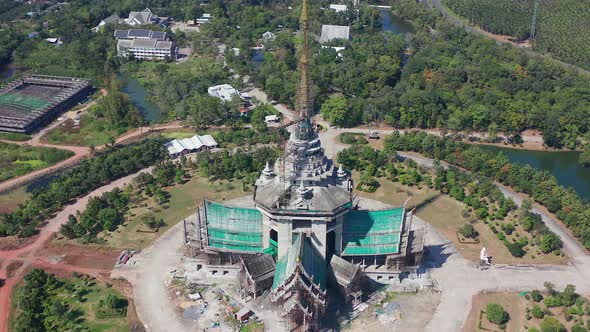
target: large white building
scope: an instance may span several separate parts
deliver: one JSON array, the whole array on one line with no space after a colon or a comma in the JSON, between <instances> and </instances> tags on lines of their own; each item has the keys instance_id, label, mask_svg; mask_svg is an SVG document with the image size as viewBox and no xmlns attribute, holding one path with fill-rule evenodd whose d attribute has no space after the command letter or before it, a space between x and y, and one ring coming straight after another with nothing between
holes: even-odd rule
<instances>
[{"instance_id":1,"label":"large white building","mask_svg":"<svg viewBox=\"0 0 590 332\"><path fill-rule=\"evenodd\" d=\"M322 30L320 39L320 43L324 43L328 42L332 40L339 39L349 40L350 36L350 26L328 25L322 25Z\"/></svg>"},{"instance_id":2,"label":"large white building","mask_svg":"<svg viewBox=\"0 0 590 332\"><path fill-rule=\"evenodd\" d=\"M175 59L177 52L176 44L168 40L168 36L166 32L155 31L143 29L130 29L128 30L116 30L113 35L118 39L117 48L118 55L126 57L132 54L135 58L142 59L156 59L160 60L169 59Z\"/></svg>"},{"instance_id":3,"label":"large white building","mask_svg":"<svg viewBox=\"0 0 590 332\"><path fill-rule=\"evenodd\" d=\"M182 155L185 155L189 153L199 152L203 150L208 150L213 149L218 147L218 144L215 140L211 135L196 135L190 138L180 139L175 139L165 144L165 147L172 158L176 158Z\"/></svg>"}]
</instances>

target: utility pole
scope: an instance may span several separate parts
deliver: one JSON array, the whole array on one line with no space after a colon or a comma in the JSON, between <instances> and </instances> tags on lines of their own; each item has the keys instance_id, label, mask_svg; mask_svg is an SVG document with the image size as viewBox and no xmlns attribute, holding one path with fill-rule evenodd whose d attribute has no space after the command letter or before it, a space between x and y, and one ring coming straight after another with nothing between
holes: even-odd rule
<instances>
[{"instance_id":1,"label":"utility pole","mask_svg":"<svg viewBox=\"0 0 590 332\"><path fill-rule=\"evenodd\" d=\"M532 21L531 29L530 40L534 40L535 39L536 31L536 25L538 10L539 4L539 0L535 0L533 16Z\"/></svg>"}]
</instances>

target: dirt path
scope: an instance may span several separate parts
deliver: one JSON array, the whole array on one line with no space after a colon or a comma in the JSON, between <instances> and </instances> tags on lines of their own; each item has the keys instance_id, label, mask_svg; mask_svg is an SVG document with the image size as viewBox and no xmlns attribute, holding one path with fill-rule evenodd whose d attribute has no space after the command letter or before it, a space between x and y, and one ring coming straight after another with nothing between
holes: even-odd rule
<instances>
[{"instance_id":1,"label":"dirt path","mask_svg":"<svg viewBox=\"0 0 590 332\"><path fill-rule=\"evenodd\" d=\"M77 146L66 146L43 143L39 140L41 136L34 136L31 140L20 142L1 140L0 141L21 145L28 145L42 147L49 147L73 151L75 155L50 167L38 170L16 178L10 179L0 183L0 193L6 192L14 188L28 183L41 176L52 173L64 168L72 166L78 163L83 159L91 155L91 151L89 147ZM116 139L116 144L121 144L130 140L152 132L156 132L169 129L177 129L185 127L177 123L170 123L151 127L141 127L124 134ZM104 144L103 146L95 147L95 151L99 151L105 148Z\"/></svg>"},{"instance_id":2,"label":"dirt path","mask_svg":"<svg viewBox=\"0 0 590 332\"><path fill-rule=\"evenodd\" d=\"M84 210L89 199L112 190L116 187L122 187L127 184L140 173L150 171L153 167L149 167L133 174L114 181L77 200L73 203L67 206L48 221L46 225L40 230L40 234L35 241L19 249L0 251L0 262L2 262L0 269L0 279L6 279L6 284L0 290L0 332L7 331L7 322L10 309L10 298L12 289L21 278L29 267L37 265L44 266L56 266L38 257L44 257L43 252L47 244L54 234L59 231L61 225L67 222L69 215ZM7 267L14 262L21 262L22 264L9 278ZM78 266L79 270L83 272L85 268L92 272L93 268L86 268Z\"/></svg>"}]
</instances>

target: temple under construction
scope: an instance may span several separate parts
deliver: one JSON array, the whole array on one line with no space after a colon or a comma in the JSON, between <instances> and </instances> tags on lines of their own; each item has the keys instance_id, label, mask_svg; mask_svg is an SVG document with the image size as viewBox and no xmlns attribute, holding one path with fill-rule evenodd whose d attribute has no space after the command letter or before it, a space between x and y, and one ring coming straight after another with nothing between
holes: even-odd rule
<instances>
[{"instance_id":1,"label":"temple under construction","mask_svg":"<svg viewBox=\"0 0 590 332\"><path fill-rule=\"evenodd\" d=\"M399 283L405 274L416 273L422 257L424 238L422 230L411 230L412 212L403 207L377 210L364 209L352 193L352 180L350 174L327 158L311 121L312 103L308 41L309 22L307 0L303 0L301 17L302 48L299 63L300 74L297 97L297 106L301 120L294 124L283 155L273 165L267 164L256 183L253 198L245 204L221 204L205 199L198 207L198 219L185 225L185 241L193 249L199 268L212 277L239 277L243 292L254 298L265 294L293 329L314 330L319 328L319 319L326 309L328 287L338 290L347 301L354 303L360 301L365 283L372 281L387 284Z\"/></svg>"}]
</instances>

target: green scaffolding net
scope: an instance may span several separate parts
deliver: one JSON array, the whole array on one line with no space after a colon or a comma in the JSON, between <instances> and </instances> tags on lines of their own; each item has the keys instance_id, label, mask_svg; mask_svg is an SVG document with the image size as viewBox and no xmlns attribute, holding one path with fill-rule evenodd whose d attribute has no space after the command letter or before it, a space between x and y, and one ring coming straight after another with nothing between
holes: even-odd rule
<instances>
[{"instance_id":1,"label":"green scaffolding net","mask_svg":"<svg viewBox=\"0 0 590 332\"><path fill-rule=\"evenodd\" d=\"M342 235L343 243L343 255L370 255L393 254L398 253L404 215L404 207L395 209L381 210L377 211L355 210L349 211L345 216Z\"/></svg>"},{"instance_id":2,"label":"green scaffolding net","mask_svg":"<svg viewBox=\"0 0 590 332\"><path fill-rule=\"evenodd\" d=\"M258 210L250 208L227 207L221 204L209 201L205 201L205 206L207 225L207 232L208 242L210 247L235 251L250 252L254 253L263 252L262 235L262 215Z\"/></svg>"}]
</instances>

